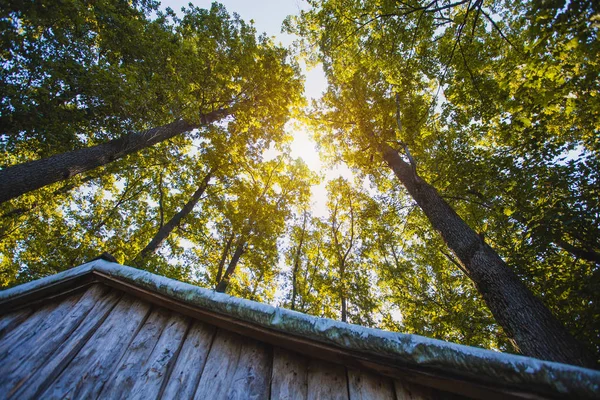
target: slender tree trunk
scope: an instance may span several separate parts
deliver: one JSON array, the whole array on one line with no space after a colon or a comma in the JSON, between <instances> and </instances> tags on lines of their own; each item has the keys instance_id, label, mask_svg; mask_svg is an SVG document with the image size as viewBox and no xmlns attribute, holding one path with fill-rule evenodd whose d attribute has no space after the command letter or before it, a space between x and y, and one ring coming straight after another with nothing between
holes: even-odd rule
<instances>
[{"instance_id":1,"label":"slender tree trunk","mask_svg":"<svg viewBox=\"0 0 600 400\"><path fill-rule=\"evenodd\" d=\"M521 352L526 355L548 360L590 367L595 366L595 361L550 312L538 298L524 285L520 279L504 262L495 251L480 238L441 197L435 189L416 175L415 166L404 161L397 151L386 145L381 145L380 150L385 161L402 183L467 271L499 324L503 327L508 336L514 339Z\"/></svg>"},{"instance_id":2,"label":"slender tree trunk","mask_svg":"<svg viewBox=\"0 0 600 400\"><path fill-rule=\"evenodd\" d=\"M600 253L596 252L596 251L584 249L573 245L566 241L561 239L556 240L556 244L568 252L574 255L575 257L583 259L590 262L594 262L596 264L600 265Z\"/></svg>"},{"instance_id":3,"label":"slender tree trunk","mask_svg":"<svg viewBox=\"0 0 600 400\"><path fill-rule=\"evenodd\" d=\"M294 265L292 273L292 291L291 306L291 310L295 310L295 305L297 293L297 276L299 269L300 257L306 229L306 218L307 220L306 214L304 214L303 223L302 229L298 246L296 252L294 261Z\"/></svg>"},{"instance_id":4,"label":"slender tree trunk","mask_svg":"<svg viewBox=\"0 0 600 400\"><path fill-rule=\"evenodd\" d=\"M7 201L23 194L56 182L64 180L79 174L109 163L128 155L196 128L200 124L191 124L183 120L178 120L169 124L142 132L132 133L105 143L90 147L63 153L46 158L13 166L0 171L0 203ZM204 116L202 123L208 123L222 118L230 113L230 109L220 109Z\"/></svg>"},{"instance_id":5,"label":"slender tree trunk","mask_svg":"<svg viewBox=\"0 0 600 400\"><path fill-rule=\"evenodd\" d=\"M221 282L222 278L223 270L229 251L233 242L234 237L234 233L231 233L223 250L221 258L218 267L216 279L216 285Z\"/></svg>"},{"instance_id":6,"label":"slender tree trunk","mask_svg":"<svg viewBox=\"0 0 600 400\"><path fill-rule=\"evenodd\" d=\"M263 268L260 273L257 279L255 280L253 288L251 295L251 300L255 300L256 298L256 293L258 289L258 285L262 282L262 279L264 279L264 275L265 271Z\"/></svg>"},{"instance_id":7,"label":"slender tree trunk","mask_svg":"<svg viewBox=\"0 0 600 400\"><path fill-rule=\"evenodd\" d=\"M244 236L240 236L237 242L235 251L233 256L221 280L217 285L215 291L223 293L226 291L230 278L233 274L238 263L240 258L245 250L245 241Z\"/></svg>"},{"instance_id":8,"label":"slender tree trunk","mask_svg":"<svg viewBox=\"0 0 600 400\"><path fill-rule=\"evenodd\" d=\"M340 268L340 272L341 284L340 289L341 311L341 321L343 322L347 322L347 302L345 284L345 265L342 264Z\"/></svg>"},{"instance_id":9,"label":"slender tree trunk","mask_svg":"<svg viewBox=\"0 0 600 400\"><path fill-rule=\"evenodd\" d=\"M179 224L180 224L181 220L191 213L208 186L211 177L214 172L213 168L206 175L198 188L181 210L172 217L167 223L160 227L157 233L148 244L131 262L132 265L136 265L144 261L147 257L156 252L159 247Z\"/></svg>"}]
</instances>

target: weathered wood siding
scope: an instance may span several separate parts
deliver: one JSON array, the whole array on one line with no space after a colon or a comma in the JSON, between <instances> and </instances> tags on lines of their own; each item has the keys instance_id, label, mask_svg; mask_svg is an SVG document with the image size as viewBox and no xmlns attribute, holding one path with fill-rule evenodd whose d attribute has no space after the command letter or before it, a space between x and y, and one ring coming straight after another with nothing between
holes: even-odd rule
<instances>
[{"instance_id":1,"label":"weathered wood siding","mask_svg":"<svg viewBox=\"0 0 600 400\"><path fill-rule=\"evenodd\" d=\"M153 305L96 283L84 292L35 308L28 308L0 316L0 399L124 398L149 400L158 398L177 399L336 399L342 400L377 399L395 400L440 398L411 384L390 379L376 374L322 361L263 343L220 329Z\"/></svg>"}]
</instances>

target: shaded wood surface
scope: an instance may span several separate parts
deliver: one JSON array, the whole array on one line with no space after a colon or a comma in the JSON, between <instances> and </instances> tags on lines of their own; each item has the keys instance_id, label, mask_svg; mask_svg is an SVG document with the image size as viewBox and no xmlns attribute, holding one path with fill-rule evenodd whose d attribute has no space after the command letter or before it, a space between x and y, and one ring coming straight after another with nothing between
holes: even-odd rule
<instances>
[{"instance_id":1,"label":"shaded wood surface","mask_svg":"<svg viewBox=\"0 0 600 400\"><path fill-rule=\"evenodd\" d=\"M279 348L275 348L273 356L273 368L271 390L271 398L276 399L284 400L307 399L307 376L308 362L307 358L301 356L295 353Z\"/></svg>"},{"instance_id":2,"label":"shaded wood surface","mask_svg":"<svg viewBox=\"0 0 600 400\"><path fill-rule=\"evenodd\" d=\"M272 357L270 346L244 337L240 352L240 357L237 364L233 378L233 381L227 393L227 399L241 399L257 400L269 398Z\"/></svg>"},{"instance_id":3,"label":"shaded wood surface","mask_svg":"<svg viewBox=\"0 0 600 400\"><path fill-rule=\"evenodd\" d=\"M110 398L128 397L131 390L136 383L149 357L157 343L162 332L166 324L168 317L166 310L153 310L135 337L128 347L120 362L112 372L112 376L103 387L101 397Z\"/></svg>"},{"instance_id":4,"label":"shaded wood surface","mask_svg":"<svg viewBox=\"0 0 600 400\"><path fill-rule=\"evenodd\" d=\"M7 334L0 344L0 362L4 361L16 347L24 345L29 339L45 329L51 321L55 322L68 311L70 307L74 305L78 299L78 296L73 296L60 303L54 303L44 306L35 312L21 324Z\"/></svg>"},{"instance_id":5,"label":"shaded wood surface","mask_svg":"<svg viewBox=\"0 0 600 400\"><path fill-rule=\"evenodd\" d=\"M365 371L319 360L313 356L302 355L199 321L100 284L94 284L83 293L66 296L49 303L0 316L0 387L0 399L119 398L151 400L160 398L179 399L332 399L336 400L375 399L420 400L449 397L431 395L431 391Z\"/></svg>"},{"instance_id":6,"label":"shaded wood surface","mask_svg":"<svg viewBox=\"0 0 600 400\"><path fill-rule=\"evenodd\" d=\"M436 396L434 391L427 388L416 385L412 385L398 380L394 381L394 386L397 400L428 400L448 398L450 397L444 396L440 391Z\"/></svg>"},{"instance_id":7,"label":"shaded wood surface","mask_svg":"<svg viewBox=\"0 0 600 400\"><path fill-rule=\"evenodd\" d=\"M30 308L26 308L0 317L0 340L21 323L33 312Z\"/></svg>"},{"instance_id":8,"label":"shaded wood surface","mask_svg":"<svg viewBox=\"0 0 600 400\"><path fill-rule=\"evenodd\" d=\"M40 397L46 399L81 398L94 398L98 396L102 388L118 363L127 347L143 323L148 313L150 306L129 296L124 296L111 313L73 360L68 364L61 374Z\"/></svg>"},{"instance_id":9,"label":"shaded wood surface","mask_svg":"<svg viewBox=\"0 0 600 400\"><path fill-rule=\"evenodd\" d=\"M171 374L163 392L164 399L189 399L193 398L195 392L204 369L205 363L213 341L215 333L214 327L194 320L192 324L178 356Z\"/></svg>"},{"instance_id":10,"label":"shaded wood surface","mask_svg":"<svg viewBox=\"0 0 600 400\"><path fill-rule=\"evenodd\" d=\"M307 400L349 400L346 370L343 366L324 362L319 360L311 359L308 368L308 391Z\"/></svg>"},{"instance_id":11,"label":"shaded wood surface","mask_svg":"<svg viewBox=\"0 0 600 400\"><path fill-rule=\"evenodd\" d=\"M95 307L88 314L81 324L40 367L37 371L29 371L29 378L23 377L8 394L15 399L30 399L39 398L39 394L47 388L61 372L79 352L104 321L118 302L122 295L119 291L111 291L93 306Z\"/></svg>"},{"instance_id":12,"label":"shaded wood surface","mask_svg":"<svg viewBox=\"0 0 600 400\"><path fill-rule=\"evenodd\" d=\"M156 394L158 398L162 397L160 392L164 382L167 377L182 345L189 325L189 320L185 317L176 314L169 317L162 332L160 337L137 378L135 384L128 397L130 399L144 399L150 394Z\"/></svg>"},{"instance_id":13,"label":"shaded wood surface","mask_svg":"<svg viewBox=\"0 0 600 400\"><path fill-rule=\"evenodd\" d=\"M367 400L372 399L391 400L395 400L394 385L391 379L368 372L361 371L354 369L348 369L348 388L350 400Z\"/></svg>"},{"instance_id":14,"label":"shaded wood surface","mask_svg":"<svg viewBox=\"0 0 600 400\"><path fill-rule=\"evenodd\" d=\"M99 285L93 285L69 311L65 316L58 312L52 313L56 320L51 320L37 331L34 335L21 342L8 353L0 365L0 393L12 393L33 373L37 370L74 331L93 308L95 304L101 300L107 290ZM71 304L70 299L62 304Z\"/></svg>"},{"instance_id":15,"label":"shaded wood surface","mask_svg":"<svg viewBox=\"0 0 600 400\"><path fill-rule=\"evenodd\" d=\"M195 395L195 399L200 400L211 398L215 399L221 399L226 397L235 374L243 341L243 337L229 332L218 330L211 349Z\"/></svg>"}]
</instances>

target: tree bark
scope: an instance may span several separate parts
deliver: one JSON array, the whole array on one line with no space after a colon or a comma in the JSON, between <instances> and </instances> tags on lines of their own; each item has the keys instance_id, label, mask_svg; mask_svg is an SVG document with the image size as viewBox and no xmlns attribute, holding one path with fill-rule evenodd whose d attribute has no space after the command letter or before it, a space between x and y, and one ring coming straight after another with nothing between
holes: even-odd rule
<instances>
[{"instance_id":1,"label":"tree bark","mask_svg":"<svg viewBox=\"0 0 600 400\"><path fill-rule=\"evenodd\" d=\"M102 144L59 154L46 158L13 166L0 171L0 204L23 194L56 182L64 180L79 174L109 163L148 147L199 127L201 124L192 124L182 120L178 120L169 124L144 131L129 134ZM202 117L202 124L209 123L222 118L230 113L230 109L219 109Z\"/></svg>"},{"instance_id":2,"label":"tree bark","mask_svg":"<svg viewBox=\"0 0 600 400\"><path fill-rule=\"evenodd\" d=\"M240 236L238 240L236 245L236 249L232 258L221 280L217 285L215 290L218 292L224 293L226 290L231 276L234 272L240 258L245 250L245 244L246 244L244 236Z\"/></svg>"},{"instance_id":3,"label":"tree bark","mask_svg":"<svg viewBox=\"0 0 600 400\"><path fill-rule=\"evenodd\" d=\"M600 265L600 253L596 252L596 251L584 249L573 245L566 241L561 239L557 239L556 244L562 248L576 257L596 264Z\"/></svg>"},{"instance_id":4,"label":"tree bark","mask_svg":"<svg viewBox=\"0 0 600 400\"><path fill-rule=\"evenodd\" d=\"M190 214L197 203L206 190L211 177L214 172L213 168L206 175L198 188L181 210L174 215L167 223L160 227L157 233L148 244L131 262L132 265L136 265L144 260L156 251L163 242L180 223L183 218Z\"/></svg>"},{"instance_id":5,"label":"tree bark","mask_svg":"<svg viewBox=\"0 0 600 400\"><path fill-rule=\"evenodd\" d=\"M231 234L228 238L226 245L223 250L220 261L218 267L215 286L216 284L217 286L219 282L221 282L223 271L224 265L226 261L229 251L233 242L234 237L234 233L231 233Z\"/></svg>"},{"instance_id":6,"label":"tree bark","mask_svg":"<svg viewBox=\"0 0 600 400\"><path fill-rule=\"evenodd\" d=\"M513 338L522 353L526 355L547 360L589 367L595 367L595 361L550 312L544 305L523 283L493 249L482 240L442 198L434 188L417 176L415 166L404 161L396 151L384 143L379 149L385 161L419 206L467 271L497 321L509 337Z\"/></svg>"},{"instance_id":7,"label":"tree bark","mask_svg":"<svg viewBox=\"0 0 600 400\"><path fill-rule=\"evenodd\" d=\"M295 254L294 265L292 273L292 291L291 306L291 310L295 310L295 304L297 293L297 276L299 268L300 258L305 233L306 229L306 218L307 220L306 213L304 215L302 229L298 246Z\"/></svg>"},{"instance_id":8,"label":"tree bark","mask_svg":"<svg viewBox=\"0 0 600 400\"><path fill-rule=\"evenodd\" d=\"M343 322L347 322L347 300L345 295L344 293L345 291L342 287L341 292L341 321Z\"/></svg>"}]
</instances>

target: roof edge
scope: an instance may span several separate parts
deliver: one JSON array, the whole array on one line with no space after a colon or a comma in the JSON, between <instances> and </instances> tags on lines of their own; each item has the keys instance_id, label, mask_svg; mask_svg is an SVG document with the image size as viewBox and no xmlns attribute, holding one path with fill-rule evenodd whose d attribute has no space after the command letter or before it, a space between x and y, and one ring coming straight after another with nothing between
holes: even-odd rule
<instances>
[{"instance_id":1,"label":"roof edge","mask_svg":"<svg viewBox=\"0 0 600 400\"><path fill-rule=\"evenodd\" d=\"M119 264L98 259L60 273L8 289L0 292L0 305L67 280L75 279L94 272L98 272L168 297L188 305L227 315L251 324L342 348L392 359L399 364L440 371L458 376L497 384L501 383L524 389L529 392L592 398L600 395L600 371L569 365L457 344L416 335L385 331L312 316L286 309L231 296Z\"/></svg>"}]
</instances>

